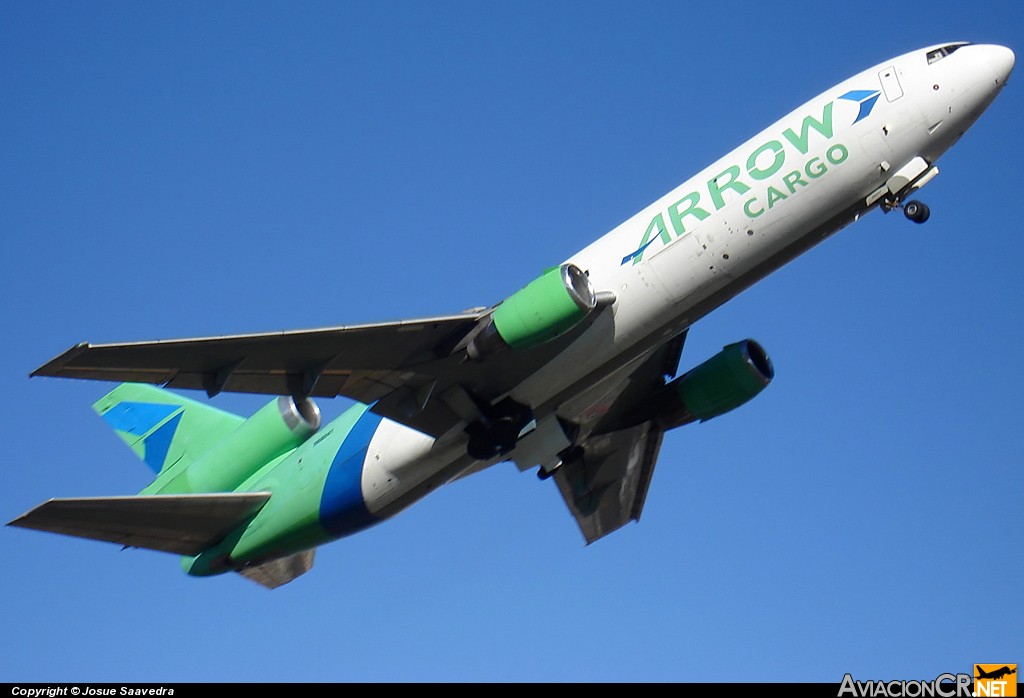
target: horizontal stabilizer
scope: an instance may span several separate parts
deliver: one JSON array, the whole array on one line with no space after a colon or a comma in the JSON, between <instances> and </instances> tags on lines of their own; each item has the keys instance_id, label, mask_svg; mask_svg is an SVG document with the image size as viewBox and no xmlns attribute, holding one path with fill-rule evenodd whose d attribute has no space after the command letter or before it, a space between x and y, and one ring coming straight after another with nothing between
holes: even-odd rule
<instances>
[{"instance_id":1,"label":"horizontal stabilizer","mask_svg":"<svg viewBox=\"0 0 1024 698\"><path fill-rule=\"evenodd\" d=\"M247 567L239 571L243 576L267 588L274 589L287 583L310 570L314 562L315 548L261 564Z\"/></svg>"},{"instance_id":2,"label":"horizontal stabilizer","mask_svg":"<svg viewBox=\"0 0 1024 698\"><path fill-rule=\"evenodd\" d=\"M155 495L50 499L9 523L9 525L116 543L128 547L144 548L191 556L200 554L222 540L225 536L261 509L272 494L266 492L182 495Z\"/></svg>"}]
</instances>

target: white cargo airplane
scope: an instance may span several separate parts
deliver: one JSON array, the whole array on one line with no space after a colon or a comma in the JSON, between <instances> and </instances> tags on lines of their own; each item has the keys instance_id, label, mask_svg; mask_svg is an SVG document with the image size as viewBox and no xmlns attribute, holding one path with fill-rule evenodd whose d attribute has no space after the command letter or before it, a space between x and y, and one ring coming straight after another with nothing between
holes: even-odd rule
<instances>
[{"instance_id":1,"label":"white cargo airplane","mask_svg":"<svg viewBox=\"0 0 1024 698\"><path fill-rule=\"evenodd\" d=\"M757 342L742 340L674 380L686 333L701 317L872 209L902 211L919 224L930 215L925 204L905 200L937 174L936 161L975 122L1004 86L1015 62L1009 48L960 42L932 46L882 62L815 97L496 306L453 315L391 323L263 334L73 347L31 374L127 382L96 402L95 409L156 473L156 480L138 496L50 500L12 522L16 525L178 553L188 573L202 576L233 570L273 588L310 569L315 547L392 516L443 484L506 460L554 479L588 544L639 518L664 432L689 422L711 419L749 401L772 380L773 366ZM261 393L280 396L247 420L144 382L174 388ZM338 395L359 401L323 430L313 398Z\"/></svg>"}]
</instances>

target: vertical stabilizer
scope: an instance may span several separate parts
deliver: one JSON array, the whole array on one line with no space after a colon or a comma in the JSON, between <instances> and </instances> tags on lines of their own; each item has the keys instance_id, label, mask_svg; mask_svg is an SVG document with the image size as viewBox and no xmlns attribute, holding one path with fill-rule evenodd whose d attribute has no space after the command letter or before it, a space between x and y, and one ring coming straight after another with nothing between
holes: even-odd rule
<instances>
[{"instance_id":1,"label":"vertical stabilizer","mask_svg":"<svg viewBox=\"0 0 1024 698\"><path fill-rule=\"evenodd\" d=\"M123 383L93 404L93 408L126 444L157 474L183 459L187 462L197 457L240 426L245 420L241 417L148 384Z\"/></svg>"}]
</instances>

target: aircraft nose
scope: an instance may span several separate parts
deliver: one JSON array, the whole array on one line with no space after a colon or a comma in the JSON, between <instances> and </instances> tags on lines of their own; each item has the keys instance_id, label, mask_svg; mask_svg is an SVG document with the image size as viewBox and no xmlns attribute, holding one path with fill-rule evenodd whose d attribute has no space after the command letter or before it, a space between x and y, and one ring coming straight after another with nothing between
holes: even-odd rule
<instances>
[{"instance_id":1,"label":"aircraft nose","mask_svg":"<svg viewBox=\"0 0 1024 698\"><path fill-rule=\"evenodd\" d=\"M1013 51L1007 47L996 45L987 46L988 57L987 58L989 64L995 72L997 76L997 82L1000 86L1004 83L1014 67L1015 61L1015 56Z\"/></svg>"}]
</instances>

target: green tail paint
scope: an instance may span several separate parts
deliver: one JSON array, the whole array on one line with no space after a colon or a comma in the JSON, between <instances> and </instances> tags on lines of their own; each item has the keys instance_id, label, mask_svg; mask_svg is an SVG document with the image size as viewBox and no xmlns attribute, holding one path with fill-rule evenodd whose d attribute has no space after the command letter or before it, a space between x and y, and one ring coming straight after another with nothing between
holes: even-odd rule
<instances>
[{"instance_id":1,"label":"green tail paint","mask_svg":"<svg viewBox=\"0 0 1024 698\"><path fill-rule=\"evenodd\" d=\"M320 427L319 409L309 400L296 401L289 397L277 397L247 419L150 385L124 383L96 402L93 407L115 431L158 476L140 494L189 494L233 491L259 468L270 463L292 451Z\"/></svg>"},{"instance_id":2,"label":"green tail paint","mask_svg":"<svg viewBox=\"0 0 1024 698\"><path fill-rule=\"evenodd\" d=\"M245 420L241 417L148 384L123 383L94 403L93 408L115 431L120 438L158 475L177 463L188 464L238 428Z\"/></svg>"}]
</instances>

